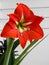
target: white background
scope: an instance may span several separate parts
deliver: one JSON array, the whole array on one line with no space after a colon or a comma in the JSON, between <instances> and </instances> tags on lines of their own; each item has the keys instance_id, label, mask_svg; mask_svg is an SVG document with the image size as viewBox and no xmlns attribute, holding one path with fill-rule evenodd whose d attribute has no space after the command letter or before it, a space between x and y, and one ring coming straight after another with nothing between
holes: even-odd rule
<instances>
[{"instance_id":1,"label":"white background","mask_svg":"<svg viewBox=\"0 0 49 65\"><path fill-rule=\"evenodd\" d=\"M49 34L49 0L0 0L0 34L1 32L1 31L3 28L5 24L8 20L6 20L8 18L7 15L8 14L13 12L15 10L9 10L7 9L16 8L16 4L18 1L18 3L22 2L20 3L25 3L27 5L33 10L36 15L40 15L44 17L45 17L45 18L41 24L42 28L43 28L44 32L45 35ZM49 65L49 36L45 39L35 48L26 56L28 57L25 57L25 58L20 65ZM18 47L18 52L19 50L18 54L19 52L20 54L23 49L20 47ZM3 20L4 18L5 20ZM8 10L5 10L6 9ZM0 39L1 39L1 38L0 37Z\"/></svg>"}]
</instances>

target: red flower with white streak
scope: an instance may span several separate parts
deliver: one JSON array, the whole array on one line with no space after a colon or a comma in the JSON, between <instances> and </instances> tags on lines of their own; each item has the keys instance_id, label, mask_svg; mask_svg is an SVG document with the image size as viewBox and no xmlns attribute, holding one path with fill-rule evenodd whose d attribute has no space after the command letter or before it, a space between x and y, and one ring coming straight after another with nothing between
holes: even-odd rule
<instances>
[{"instance_id":1,"label":"red flower with white streak","mask_svg":"<svg viewBox=\"0 0 49 65\"><path fill-rule=\"evenodd\" d=\"M43 19L43 17L38 16L34 15L34 13L25 5L21 3L19 4L18 5L13 14L11 14L7 15L11 18L9 20L4 27L4 28L1 34L2 37L11 38L19 38L20 43L23 48L25 47L27 40L30 40L30 42L35 39L36 40L38 40L42 38L44 34L42 29L39 24L40 24Z\"/></svg>"}]
</instances>

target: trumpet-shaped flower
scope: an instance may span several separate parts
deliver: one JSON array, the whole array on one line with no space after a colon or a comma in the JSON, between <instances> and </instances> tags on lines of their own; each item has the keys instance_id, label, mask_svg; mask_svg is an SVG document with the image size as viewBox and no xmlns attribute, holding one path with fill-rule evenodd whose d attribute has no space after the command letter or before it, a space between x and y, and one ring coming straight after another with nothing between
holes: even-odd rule
<instances>
[{"instance_id":1,"label":"trumpet-shaped flower","mask_svg":"<svg viewBox=\"0 0 49 65\"><path fill-rule=\"evenodd\" d=\"M34 40L38 40L42 38L44 34L42 28L41 29L40 24L43 19L43 17L39 16L37 16L28 8L29 7L24 4L21 3L19 4L18 5L14 11L14 13L7 15L10 17L9 20L4 27L2 31L1 36L7 38L19 38L20 43L23 48L25 47L27 40L30 40L31 43L33 39Z\"/></svg>"}]
</instances>

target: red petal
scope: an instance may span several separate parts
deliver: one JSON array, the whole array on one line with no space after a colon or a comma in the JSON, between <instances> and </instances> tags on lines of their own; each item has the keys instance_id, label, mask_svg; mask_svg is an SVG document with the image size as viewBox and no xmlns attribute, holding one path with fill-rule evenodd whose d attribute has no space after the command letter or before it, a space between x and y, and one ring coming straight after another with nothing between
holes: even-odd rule
<instances>
[{"instance_id":1,"label":"red petal","mask_svg":"<svg viewBox=\"0 0 49 65\"><path fill-rule=\"evenodd\" d=\"M17 38L18 34L18 31L16 29L12 29L7 32L3 34L1 34L2 37L9 38Z\"/></svg>"},{"instance_id":2,"label":"red petal","mask_svg":"<svg viewBox=\"0 0 49 65\"><path fill-rule=\"evenodd\" d=\"M23 36L22 36L19 38L20 44L22 47L23 49L25 47L26 43L26 42Z\"/></svg>"},{"instance_id":3,"label":"red petal","mask_svg":"<svg viewBox=\"0 0 49 65\"><path fill-rule=\"evenodd\" d=\"M11 19L10 18L8 24L7 22L8 26L9 26L14 29L16 29L16 23L13 23L15 22Z\"/></svg>"},{"instance_id":4,"label":"red petal","mask_svg":"<svg viewBox=\"0 0 49 65\"><path fill-rule=\"evenodd\" d=\"M36 23L36 25L39 25L42 21L44 18L40 16L35 16L35 15L27 19L28 22L32 22L32 24L30 26L32 25L33 27Z\"/></svg>"},{"instance_id":5,"label":"red petal","mask_svg":"<svg viewBox=\"0 0 49 65\"><path fill-rule=\"evenodd\" d=\"M31 24L26 26L26 27L31 29L32 31L35 27L36 30L36 26L38 26L44 18L39 16L35 16L35 17L29 20L29 21L33 22Z\"/></svg>"},{"instance_id":6,"label":"red petal","mask_svg":"<svg viewBox=\"0 0 49 65\"><path fill-rule=\"evenodd\" d=\"M18 16L22 17L22 13L25 19L25 22L34 22L35 25L35 23L40 24L40 23L43 19L43 17L38 16L34 15L34 13L25 5L20 3L20 5L19 3L17 7L14 12L14 13L20 15Z\"/></svg>"},{"instance_id":7,"label":"red petal","mask_svg":"<svg viewBox=\"0 0 49 65\"><path fill-rule=\"evenodd\" d=\"M15 8L14 14L19 14L17 15L21 18L23 14L23 9L21 5L19 3L16 9Z\"/></svg>"},{"instance_id":8,"label":"red petal","mask_svg":"<svg viewBox=\"0 0 49 65\"><path fill-rule=\"evenodd\" d=\"M38 33L38 35L39 33L41 38L42 38L44 34L42 28L41 29L40 25L36 25L33 30L34 31Z\"/></svg>"},{"instance_id":9,"label":"red petal","mask_svg":"<svg viewBox=\"0 0 49 65\"><path fill-rule=\"evenodd\" d=\"M18 16L22 17L22 13L27 23L27 20L35 16L34 15L33 13L26 5L22 4L18 4L17 8L15 9L14 13L20 15Z\"/></svg>"},{"instance_id":10,"label":"red petal","mask_svg":"<svg viewBox=\"0 0 49 65\"><path fill-rule=\"evenodd\" d=\"M40 24L44 18L40 16L35 16L34 20L34 24Z\"/></svg>"},{"instance_id":11,"label":"red petal","mask_svg":"<svg viewBox=\"0 0 49 65\"><path fill-rule=\"evenodd\" d=\"M19 37L20 43L20 44L22 47L23 48L24 48L28 39L29 39L28 36L28 35L26 31L21 33L20 33L18 37Z\"/></svg>"},{"instance_id":12,"label":"red petal","mask_svg":"<svg viewBox=\"0 0 49 65\"><path fill-rule=\"evenodd\" d=\"M14 14L8 14L8 15L15 23L18 22L19 22L20 18L18 15Z\"/></svg>"},{"instance_id":13,"label":"red petal","mask_svg":"<svg viewBox=\"0 0 49 65\"><path fill-rule=\"evenodd\" d=\"M13 33L13 37L15 37L17 33L15 32L17 32L16 28L16 24L10 19L8 23L5 24L7 25L5 25L1 34L1 36L6 37L12 37L12 33Z\"/></svg>"},{"instance_id":14,"label":"red petal","mask_svg":"<svg viewBox=\"0 0 49 65\"><path fill-rule=\"evenodd\" d=\"M42 38L44 34L42 28L38 25L39 26L34 26L36 27L32 28L32 30L28 31L27 32L29 36L30 41L34 40L33 39L37 40Z\"/></svg>"}]
</instances>

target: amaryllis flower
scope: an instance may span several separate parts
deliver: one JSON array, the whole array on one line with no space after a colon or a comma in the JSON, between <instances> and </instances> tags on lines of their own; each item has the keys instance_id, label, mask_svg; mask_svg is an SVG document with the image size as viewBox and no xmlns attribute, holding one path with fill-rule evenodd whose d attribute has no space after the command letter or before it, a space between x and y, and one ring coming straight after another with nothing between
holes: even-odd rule
<instances>
[{"instance_id":1,"label":"amaryllis flower","mask_svg":"<svg viewBox=\"0 0 49 65\"><path fill-rule=\"evenodd\" d=\"M20 43L23 48L25 47L27 40L31 40L29 41L32 42L32 40L38 40L42 38L44 34L42 29L39 24L40 24L43 19L43 17L39 16L37 16L25 5L21 3L19 4L18 5L15 10L14 13L7 15L11 18L9 20L4 27L4 28L1 34L2 37L11 38L19 38Z\"/></svg>"}]
</instances>

